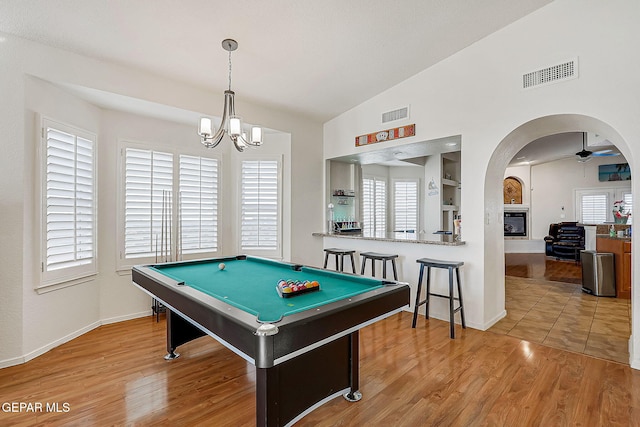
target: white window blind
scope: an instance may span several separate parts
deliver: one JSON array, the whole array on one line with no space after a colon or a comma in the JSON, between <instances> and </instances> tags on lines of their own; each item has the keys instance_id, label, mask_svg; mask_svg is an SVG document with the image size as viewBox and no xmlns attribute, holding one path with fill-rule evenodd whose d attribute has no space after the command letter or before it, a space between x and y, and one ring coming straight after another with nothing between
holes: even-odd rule
<instances>
[{"instance_id":1,"label":"white window blind","mask_svg":"<svg viewBox=\"0 0 640 427\"><path fill-rule=\"evenodd\" d=\"M588 224L599 224L603 223L607 220L609 208L608 198L608 194L598 194L595 193L591 194L582 194L580 198L580 211L581 209L580 222Z\"/></svg>"},{"instance_id":2,"label":"white window blind","mask_svg":"<svg viewBox=\"0 0 640 427\"><path fill-rule=\"evenodd\" d=\"M398 180L394 182L394 231L399 232L415 232L418 227L418 182L414 180Z\"/></svg>"},{"instance_id":3,"label":"white window blind","mask_svg":"<svg viewBox=\"0 0 640 427\"><path fill-rule=\"evenodd\" d=\"M386 181L374 177L372 178L363 178L363 232L369 235L382 236L386 235Z\"/></svg>"},{"instance_id":4,"label":"white window blind","mask_svg":"<svg viewBox=\"0 0 640 427\"><path fill-rule=\"evenodd\" d=\"M631 216L629 216L627 220L627 224L631 225L632 224L633 216L633 200L632 193L628 192L630 193L625 193L623 194L623 198L625 205L625 210L626 212L631 214Z\"/></svg>"},{"instance_id":5,"label":"white window blind","mask_svg":"<svg viewBox=\"0 0 640 427\"><path fill-rule=\"evenodd\" d=\"M272 160L242 160L241 165L241 209L240 242L241 250L264 250L271 251L278 250L280 245L279 232L279 224L280 220L278 207L279 199L279 162Z\"/></svg>"},{"instance_id":6,"label":"white window blind","mask_svg":"<svg viewBox=\"0 0 640 427\"><path fill-rule=\"evenodd\" d=\"M218 238L218 161L214 159L180 155L179 162L179 189L180 241L181 253L186 254L217 250Z\"/></svg>"},{"instance_id":7,"label":"white window blind","mask_svg":"<svg viewBox=\"0 0 640 427\"><path fill-rule=\"evenodd\" d=\"M94 153L95 135L44 119L43 124L44 133L43 168L44 172L43 195L43 283L50 284L95 273L96 240L95 207L95 159Z\"/></svg>"},{"instance_id":8,"label":"white window blind","mask_svg":"<svg viewBox=\"0 0 640 427\"><path fill-rule=\"evenodd\" d=\"M166 199L173 189L173 157L171 153L130 148L125 149L125 213L124 248L125 258L150 257L156 254L157 242L161 240L162 229L163 197Z\"/></svg>"}]
</instances>

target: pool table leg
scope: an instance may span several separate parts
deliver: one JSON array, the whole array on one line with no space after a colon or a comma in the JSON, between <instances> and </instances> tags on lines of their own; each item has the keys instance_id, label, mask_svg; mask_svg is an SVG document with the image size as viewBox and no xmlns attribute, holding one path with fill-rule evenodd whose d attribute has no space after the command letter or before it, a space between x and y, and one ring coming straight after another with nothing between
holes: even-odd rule
<instances>
[{"instance_id":1,"label":"pool table leg","mask_svg":"<svg viewBox=\"0 0 640 427\"><path fill-rule=\"evenodd\" d=\"M351 402L359 401L362 397L362 395L359 391L359 331L355 331L349 335L350 347L350 370L349 368L350 375L350 391L343 395L345 399Z\"/></svg>"},{"instance_id":2,"label":"pool table leg","mask_svg":"<svg viewBox=\"0 0 640 427\"><path fill-rule=\"evenodd\" d=\"M167 341L167 354L163 357L167 360L171 360L179 357L179 353L174 352L178 346L188 342L196 338L206 335L205 332L194 326L179 315L173 312L167 308L166 313Z\"/></svg>"}]
</instances>

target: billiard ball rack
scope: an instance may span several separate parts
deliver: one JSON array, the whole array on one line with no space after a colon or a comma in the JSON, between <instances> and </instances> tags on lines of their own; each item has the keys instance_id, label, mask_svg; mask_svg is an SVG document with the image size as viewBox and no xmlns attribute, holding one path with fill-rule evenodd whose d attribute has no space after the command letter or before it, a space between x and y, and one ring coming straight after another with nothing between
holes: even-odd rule
<instances>
[{"instance_id":1,"label":"billiard ball rack","mask_svg":"<svg viewBox=\"0 0 640 427\"><path fill-rule=\"evenodd\" d=\"M276 287L278 294L281 298L288 298L311 292L319 291L320 289L319 283L316 281L306 281L280 280Z\"/></svg>"}]
</instances>

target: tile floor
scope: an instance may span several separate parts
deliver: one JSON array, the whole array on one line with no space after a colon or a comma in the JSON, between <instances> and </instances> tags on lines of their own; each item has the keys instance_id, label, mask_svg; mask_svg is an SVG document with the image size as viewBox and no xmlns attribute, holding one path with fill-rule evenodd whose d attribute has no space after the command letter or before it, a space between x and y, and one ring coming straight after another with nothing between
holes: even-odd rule
<instances>
[{"instance_id":1,"label":"tile floor","mask_svg":"<svg viewBox=\"0 0 640 427\"><path fill-rule=\"evenodd\" d=\"M547 281L541 279L506 276L505 283L507 316L494 325L489 331L508 335L557 348L585 354L592 356L625 364L629 364L628 342L630 334L630 300L602 297L595 297L582 292L580 284Z\"/></svg>"}]
</instances>

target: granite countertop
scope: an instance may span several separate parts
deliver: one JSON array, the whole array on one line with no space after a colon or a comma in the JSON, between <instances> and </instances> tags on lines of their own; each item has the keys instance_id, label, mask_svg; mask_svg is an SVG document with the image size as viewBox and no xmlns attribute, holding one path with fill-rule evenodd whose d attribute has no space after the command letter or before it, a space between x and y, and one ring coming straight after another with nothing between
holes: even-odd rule
<instances>
[{"instance_id":1,"label":"granite countertop","mask_svg":"<svg viewBox=\"0 0 640 427\"><path fill-rule=\"evenodd\" d=\"M383 236L369 236L358 233L339 233L331 234L322 232L324 233L312 233L312 236L319 237L332 237L361 240L370 240L390 242L406 243L425 244L447 246L462 246L467 243L463 241L456 241L452 235L442 235L438 234L430 235L419 235L415 233L387 233Z\"/></svg>"},{"instance_id":2,"label":"granite countertop","mask_svg":"<svg viewBox=\"0 0 640 427\"><path fill-rule=\"evenodd\" d=\"M608 234L598 234L597 233L596 238L607 239L617 240L624 241L631 241L631 237L616 237L618 236L613 237Z\"/></svg>"}]
</instances>

